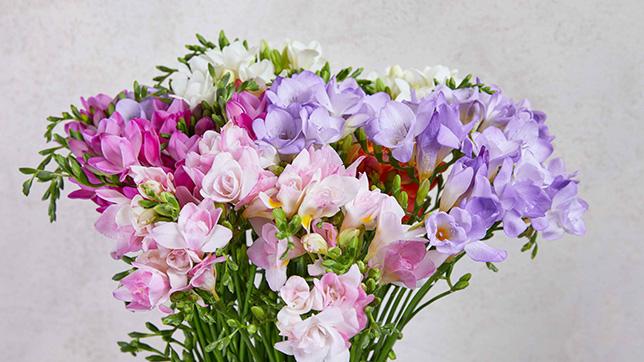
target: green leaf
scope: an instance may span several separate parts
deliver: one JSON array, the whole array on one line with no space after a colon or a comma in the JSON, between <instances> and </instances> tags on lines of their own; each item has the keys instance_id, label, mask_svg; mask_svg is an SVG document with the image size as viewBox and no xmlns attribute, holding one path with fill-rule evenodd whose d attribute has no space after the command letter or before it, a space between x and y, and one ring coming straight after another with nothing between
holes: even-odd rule
<instances>
[{"instance_id":1,"label":"green leaf","mask_svg":"<svg viewBox=\"0 0 644 362\"><path fill-rule=\"evenodd\" d=\"M221 29L219 36L219 47L222 49L230 44L230 43L225 35L224 31L222 30Z\"/></svg>"},{"instance_id":2,"label":"green leaf","mask_svg":"<svg viewBox=\"0 0 644 362\"><path fill-rule=\"evenodd\" d=\"M497 267L492 263L490 262L486 262L486 264L487 268L494 272L498 272L499 271Z\"/></svg>"},{"instance_id":3,"label":"green leaf","mask_svg":"<svg viewBox=\"0 0 644 362\"><path fill-rule=\"evenodd\" d=\"M24 174L27 175L33 174L38 172L38 170L37 169L29 168L19 168L19 171Z\"/></svg>"},{"instance_id":4,"label":"green leaf","mask_svg":"<svg viewBox=\"0 0 644 362\"><path fill-rule=\"evenodd\" d=\"M35 175L35 177L41 181L49 181L56 177L56 174L52 172L39 170Z\"/></svg>"},{"instance_id":5,"label":"green leaf","mask_svg":"<svg viewBox=\"0 0 644 362\"><path fill-rule=\"evenodd\" d=\"M154 336L155 336L155 334L151 334L138 332L132 332L128 334L129 337L134 339L143 338Z\"/></svg>"},{"instance_id":6,"label":"green leaf","mask_svg":"<svg viewBox=\"0 0 644 362\"><path fill-rule=\"evenodd\" d=\"M120 281L121 280L136 270L137 269L133 268L122 272L116 273L112 278L112 280L116 281ZM136 337L131 337L134 338Z\"/></svg>"},{"instance_id":7,"label":"green leaf","mask_svg":"<svg viewBox=\"0 0 644 362\"><path fill-rule=\"evenodd\" d=\"M168 358L160 355L151 355L144 358L148 361L172 361Z\"/></svg>"},{"instance_id":8,"label":"green leaf","mask_svg":"<svg viewBox=\"0 0 644 362\"><path fill-rule=\"evenodd\" d=\"M147 329L155 333L159 332L159 330L155 325L150 322L146 322L146 324L145 324Z\"/></svg>"},{"instance_id":9,"label":"green leaf","mask_svg":"<svg viewBox=\"0 0 644 362\"><path fill-rule=\"evenodd\" d=\"M25 181L22 186L22 191L25 196L28 196L33 182L33 178L32 178Z\"/></svg>"},{"instance_id":10,"label":"green leaf","mask_svg":"<svg viewBox=\"0 0 644 362\"><path fill-rule=\"evenodd\" d=\"M538 244L535 243L533 250L532 249L531 259L535 259L536 256L538 251Z\"/></svg>"}]
</instances>

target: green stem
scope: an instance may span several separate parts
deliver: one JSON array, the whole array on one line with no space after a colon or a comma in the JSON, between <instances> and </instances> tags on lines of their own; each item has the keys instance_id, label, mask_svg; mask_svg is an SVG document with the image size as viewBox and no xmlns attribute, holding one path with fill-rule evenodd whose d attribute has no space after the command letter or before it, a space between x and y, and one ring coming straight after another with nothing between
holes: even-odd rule
<instances>
[{"instance_id":1,"label":"green stem","mask_svg":"<svg viewBox=\"0 0 644 362\"><path fill-rule=\"evenodd\" d=\"M198 342L200 346L205 362L212 362L208 353L205 349L207 345L203 333L201 325L201 321L200 323L198 313L196 310L195 306L194 324L193 326L197 332Z\"/></svg>"}]
</instances>

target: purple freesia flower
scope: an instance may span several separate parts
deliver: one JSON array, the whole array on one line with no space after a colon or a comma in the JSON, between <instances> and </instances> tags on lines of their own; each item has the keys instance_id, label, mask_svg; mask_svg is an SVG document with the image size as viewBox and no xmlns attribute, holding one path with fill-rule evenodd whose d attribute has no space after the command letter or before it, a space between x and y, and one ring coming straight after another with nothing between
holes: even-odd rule
<instances>
[{"instance_id":1,"label":"purple freesia flower","mask_svg":"<svg viewBox=\"0 0 644 362\"><path fill-rule=\"evenodd\" d=\"M455 162L447 179L445 185L439 206L441 211L447 211L456 205L460 205L461 201L465 200L472 196L479 196L492 194L490 190L491 186L487 178L488 168L488 153L483 147L476 158L463 157Z\"/></svg>"},{"instance_id":2,"label":"purple freesia flower","mask_svg":"<svg viewBox=\"0 0 644 362\"><path fill-rule=\"evenodd\" d=\"M551 200L545 192L530 179L521 179L512 181L512 174L513 164L510 159L505 159L502 166L494 180L494 189L500 200L505 212L503 218L503 222L504 232L510 237L516 237L526 230L527 225L522 218L539 218L545 216L545 212L551 207Z\"/></svg>"},{"instance_id":3,"label":"purple freesia flower","mask_svg":"<svg viewBox=\"0 0 644 362\"><path fill-rule=\"evenodd\" d=\"M563 160L559 157L550 161L548 167L548 171L553 175L553 181L545 190L552 200L552 206L546 213L545 217L532 220L533 224L538 224L542 227L538 230L543 230L542 236L547 240L554 240L560 238L565 232L574 235L582 236L585 235L585 226L582 217L588 208L588 204L582 199L576 196L577 192L577 185L578 181L572 179L577 173L567 174Z\"/></svg>"},{"instance_id":4,"label":"purple freesia flower","mask_svg":"<svg viewBox=\"0 0 644 362\"><path fill-rule=\"evenodd\" d=\"M281 154L296 154L306 147L306 140L302 130L302 121L300 113L302 109L301 105L294 103L285 109L277 107L269 106L265 121L259 117L253 123L253 130L259 142L275 147Z\"/></svg>"},{"instance_id":5,"label":"purple freesia flower","mask_svg":"<svg viewBox=\"0 0 644 362\"><path fill-rule=\"evenodd\" d=\"M455 207L449 213L441 212L431 214L425 223L428 237L430 241L430 245L435 246L437 251L444 254L455 255L465 250L469 257L476 261L483 262L497 262L505 260L507 252L493 248L480 240L486 235L487 229L482 219L478 215L472 214L465 210Z\"/></svg>"},{"instance_id":6,"label":"purple freesia flower","mask_svg":"<svg viewBox=\"0 0 644 362\"><path fill-rule=\"evenodd\" d=\"M435 102L431 100L421 102L418 106L418 117L431 117L428 126L420 133L416 139L417 166L421 180L430 177L437 165L454 149L459 149L476 122L470 122L464 125L460 119L459 105L448 105L442 93Z\"/></svg>"},{"instance_id":7,"label":"purple freesia flower","mask_svg":"<svg viewBox=\"0 0 644 362\"><path fill-rule=\"evenodd\" d=\"M307 115L303 112L303 132L306 138L307 146L311 144L316 144L323 145L339 141L343 133L345 122L343 117L330 116L328 111L322 107L318 107L311 114Z\"/></svg>"},{"instance_id":8,"label":"purple freesia flower","mask_svg":"<svg viewBox=\"0 0 644 362\"><path fill-rule=\"evenodd\" d=\"M407 162L412 158L415 142L415 137L423 131L429 122L429 117L422 117L418 120L416 115L409 105L393 101L387 101L378 113L377 117L369 120L365 128L366 135L375 143L388 148L392 150L392 156L397 160L401 162Z\"/></svg>"},{"instance_id":9,"label":"purple freesia flower","mask_svg":"<svg viewBox=\"0 0 644 362\"><path fill-rule=\"evenodd\" d=\"M325 81L314 73L309 71L304 71L298 74L295 74L290 78L277 77L272 84L270 89L266 91L266 96L270 104L276 105L281 108L285 108L294 103L304 106L322 106L328 109L332 109L326 90L326 85Z\"/></svg>"}]
</instances>

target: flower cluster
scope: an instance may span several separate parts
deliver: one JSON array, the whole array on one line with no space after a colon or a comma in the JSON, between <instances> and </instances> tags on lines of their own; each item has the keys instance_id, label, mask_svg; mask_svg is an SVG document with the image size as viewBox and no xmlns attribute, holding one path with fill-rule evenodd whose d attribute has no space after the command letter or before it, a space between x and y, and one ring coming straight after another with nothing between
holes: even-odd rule
<instances>
[{"instance_id":1,"label":"flower cluster","mask_svg":"<svg viewBox=\"0 0 644 362\"><path fill-rule=\"evenodd\" d=\"M111 97L102 94L83 101L83 107L51 122L65 122L64 134L53 136L60 146L49 152L60 167L53 174L41 168L22 170L41 180L53 180L53 191L66 175L81 188L69 197L93 200L98 206L97 231L115 241L111 257L128 262L133 267L116 278L121 284L113 293L132 312L157 308L192 322L188 314L208 307L213 315L221 314L225 323L210 315L200 318L240 332L238 337L216 337L202 353L224 350L232 338L246 338L255 333L254 346L269 345L299 361L347 361L360 356L383 360L391 348L390 341L416 312L422 296L404 301L397 318L392 318L405 290L428 290L443 275L453 292L467 285L468 276L454 285L448 280L454 263L464 255L489 265L505 260L507 253L488 244L494 232L503 230L508 237L530 239L523 249L536 248L537 232L550 241L565 234L584 235L583 215L589 206L577 196L577 182L566 170L562 159L549 159L554 150L543 112L533 110L528 100L513 102L497 88L467 77L455 81L456 72L439 65L422 71L388 68L386 76L359 79L360 71L343 70L332 76L317 43L287 42L282 50L222 39L218 46L205 40L175 69L159 67L167 73L154 88L138 87ZM53 153L60 148L70 150L68 157ZM384 321L395 321L395 329L385 329ZM271 328L281 339L270 339Z\"/></svg>"}]
</instances>

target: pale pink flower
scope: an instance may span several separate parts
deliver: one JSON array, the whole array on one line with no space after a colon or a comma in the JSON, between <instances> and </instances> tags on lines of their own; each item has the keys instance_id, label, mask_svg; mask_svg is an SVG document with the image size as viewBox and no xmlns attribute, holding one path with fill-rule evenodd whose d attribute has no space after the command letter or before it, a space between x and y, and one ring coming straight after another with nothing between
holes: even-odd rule
<instances>
[{"instance_id":1,"label":"pale pink flower","mask_svg":"<svg viewBox=\"0 0 644 362\"><path fill-rule=\"evenodd\" d=\"M181 291L189 288L187 274L194 262L200 261L200 258L193 252L180 249L174 250L165 249L161 247L160 249L153 249L142 253L136 258L136 262L156 269L167 275L171 289L170 294L176 291Z\"/></svg>"},{"instance_id":2,"label":"pale pink flower","mask_svg":"<svg viewBox=\"0 0 644 362\"><path fill-rule=\"evenodd\" d=\"M369 260L373 257L383 248L400 240L421 240L419 241L425 240L419 237L425 233L424 228L417 228L413 230L410 230L411 226L402 224L402 221L400 215L394 212L389 211L383 204L383 206L378 219L378 225L376 229L376 233L370 244L366 260ZM394 200L391 204L398 203Z\"/></svg>"},{"instance_id":3,"label":"pale pink flower","mask_svg":"<svg viewBox=\"0 0 644 362\"><path fill-rule=\"evenodd\" d=\"M266 279L271 289L277 291L283 286L287 278L286 270L289 260L305 253L300 242L296 237L290 237L287 239L278 239L276 235L279 231L274 224L268 223L263 225L261 235L247 250L247 254L251 262L266 271ZM293 243L296 248L288 250L289 241ZM282 260L281 258L287 250L286 259Z\"/></svg>"},{"instance_id":4,"label":"pale pink flower","mask_svg":"<svg viewBox=\"0 0 644 362\"><path fill-rule=\"evenodd\" d=\"M357 265L352 265L349 271L340 275L333 273L324 274L321 279L314 279L313 295L315 293L313 309L318 310L324 310L332 306L340 308L345 315L345 319L348 325L352 325L356 333L366 327L367 319L363 308L372 301L374 297L373 295L367 295L361 286L363 277Z\"/></svg>"},{"instance_id":5,"label":"pale pink flower","mask_svg":"<svg viewBox=\"0 0 644 362\"><path fill-rule=\"evenodd\" d=\"M245 198L258 183L262 169L256 164L241 164L232 157L231 153L223 152L216 155L213 162L213 166L203 178L202 183L201 195L216 202L223 203L230 202L234 204Z\"/></svg>"},{"instance_id":6,"label":"pale pink flower","mask_svg":"<svg viewBox=\"0 0 644 362\"><path fill-rule=\"evenodd\" d=\"M216 285L216 271L215 264L220 262L225 261L225 257L218 257L214 254L211 254L198 264L188 273L191 278L190 285L197 288L212 292L214 292Z\"/></svg>"},{"instance_id":7,"label":"pale pink flower","mask_svg":"<svg viewBox=\"0 0 644 362\"><path fill-rule=\"evenodd\" d=\"M110 255L115 259L120 259L124 254L154 247L148 237L149 233L153 226L152 218L155 214L153 210L144 208L138 204L143 199L140 195L136 195L131 199L129 199L119 192L115 190L107 189L97 190L97 195L103 199L112 202L118 202L107 207L94 224L98 232L107 237L117 241Z\"/></svg>"},{"instance_id":8,"label":"pale pink flower","mask_svg":"<svg viewBox=\"0 0 644 362\"><path fill-rule=\"evenodd\" d=\"M232 231L224 226L217 224L219 220L222 210L215 207L212 201L208 200L204 200L198 205L191 203L187 204L181 209L177 223L171 222L158 222L149 235L160 245L169 249L183 249L192 251L200 255L204 253L213 252L220 248L224 247L232 237Z\"/></svg>"},{"instance_id":9,"label":"pale pink flower","mask_svg":"<svg viewBox=\"0 0 644 362\"><path fill-rule=\"evenodd\" d=\"M349 349L350 345L348 336L356 333L348 326L340 309L336 307L330 307L319 313L299 322L295 321L289 321L289 330L283 330L281 334L289 338L285 341L276 343L274 348L288 355L293 355L297 361L318 362L330 362L349 361Z\"/></svg>"},{"instance_id":10,"label":"pale pink flower","mask_svg":"<svg viewBox=\"0 0 644 362\"><path fill-rule=\"evenodd\" d=\"M322 296L316 293L312 293L308 284L305 279L297 275L293 275L286 281L285 285L280 288L279 293L281 298L286 304L286 308L295 313L302 314L309 312L314 304L319 305L322 301L315 301L315 298Z\"/></svg>"},{"instance_id":11,"label":"pale pink flower","mask_svg":"<svg viewBox=\"0 0 644 362\"><path fill-rule=\"evenodd\" d=\"M126 309L133 311L138 311L151 310L165 302L169 299L171 288L168 278L166 274L153 267L133 262L132 265L139 269L122 279L120 282L122 286L117 289L113 292L114 297L121 301L128 302Z\"/></svg>"},{"instance_id":12,"label":"pale pink flower","mask_svg":"<svg viewBox=\"0 0 644 362\"><path fill-rule=\"evenodd\" d=\"M363 224L367 230L371 230L375 228L377 221L383 202L392 196L381 193L380 189L370 190L367 176L363 173L359 180L359 187L357 195L348 203L344 207L344 219L341 230L358 227ZM391 211L396 211L402 219L404 212L396 201Z\"/></svg>"},{"instance_id":13,"label":"pale pink flower","mask_svg":"<svg viewBox=\"0 0 644 362\"><path fill-rule=\"evenodd\" d=\"M333 216L341 210L339 209L353 199L358 192L359 182L355 177L345 177L338 174L334 174L325 178L319 182L312 183L307 187L306 194L302 200L297 214L302 218L302 224L308 229L310 225L310 221L314 219Z\"/></svg>"},{"instance_id":14,"label":"pale pink flower","mask_svg":"<svg viewBox=\"0 0 644 362\"><path fill-rule=\"evenodd\" d=\"M163 192L169 192L174 193L176 190L173 181L174 181L174 177L172 173L166 173L161 167L154 167L132 166L130 169L130 175L133 179L139 191L143 197L148 198L150 197L145 193L144 187L150 190L152 190L157 197Z\"/></svg>"}]
</instances>

